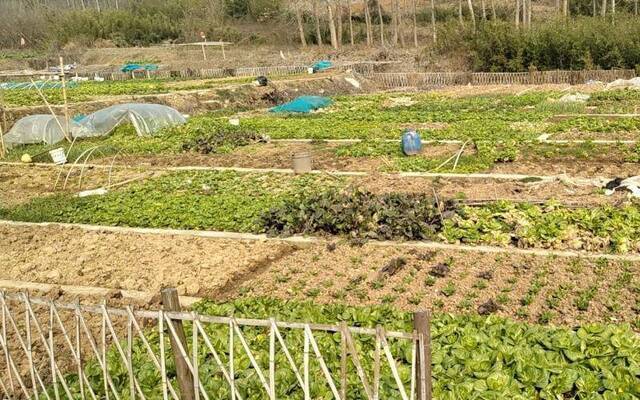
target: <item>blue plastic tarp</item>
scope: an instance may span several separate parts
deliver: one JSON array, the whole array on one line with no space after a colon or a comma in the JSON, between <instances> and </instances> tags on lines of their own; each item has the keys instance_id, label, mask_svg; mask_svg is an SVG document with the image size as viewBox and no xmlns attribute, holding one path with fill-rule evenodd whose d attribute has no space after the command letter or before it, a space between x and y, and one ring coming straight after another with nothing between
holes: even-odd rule
<instances>
[{"instance_id":1,"label":"blue plastic tarp","mask_svg":"<svg viewBox=\"0 0 640 400\"><path fill-rule=\"evenodd\" d=\"M121 72L144 71L154 71L158 70L158 65L156 64L135 64L131 63L133 64L126 64L121 68Z\"/></svg>"},{"instance_id":2,"label":"blue plastic tarp","mask_svg":"<svg viewBox=\"0 0 640 400\"><path fill-rule=\"evenodd\" d=\"M280 113L308 113L315 110L329 106L333 102L330 98L319 96L301 96L287 103L271 108L269 112Z\"/></svg>"},{"instance_id":3,"label":"blue plastic tarp","mask_svg":"<svg viewBox=\"0 0 640 400\"><path fill-rule=\"evenodd\" d=\"M322 60L315 63L312 67L314 71L314 72L321 71L331 68L333 65L331 61L326 60Z\"/></svg>"}]
</instances>

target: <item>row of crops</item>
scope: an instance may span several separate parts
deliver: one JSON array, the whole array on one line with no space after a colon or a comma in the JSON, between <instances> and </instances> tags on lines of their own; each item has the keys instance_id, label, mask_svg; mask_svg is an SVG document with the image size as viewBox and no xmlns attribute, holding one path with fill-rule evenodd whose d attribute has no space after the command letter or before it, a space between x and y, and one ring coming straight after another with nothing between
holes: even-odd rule
<instances>
[{"instance_id":1,"label":"row of crops","mask_svg":"<svg viewBox=\"0 0 640 400\"><path fill-rule=\"evenodd\" d=\"M640 157L640 147L626 144L595 145L590 142L564 145L539 144L535 140L542 134L560 135L567 134L586 139L593 137L612 140L635 137L640 128L640 120L634 118L604 119L577 117L554 122L550 118L558 113L583 112L588 106L595 112L633 112L639 96L635 90L594 93L587 103L563 103L556 101L562 94L557 92L537 92L520 95L487 95L456 98L437 94L385 95L379 94L336 98L334 104L325 112L302 116L262 113L243 116L239 127L231 126L227 120L232 111L228 110L192 117L186 125L168 129L153 137L137 138L132 127L122 127L107 138L81 141L75 144L69 158L73 159L89 147L100 146L99 154L175 154L195 152L210 153L228 153L239 147L252 143L259 137L268 136L273 139L318 139L336 139L359 138L366 142L334 147L332 157L385 158L392 160L389 169L404 171L433 171L450 155L438 157L403 157L397 144L385 142L380 139L398 139L405 127L417 127L423 139L469 141L465 154L460 157L457 171L468 172L487 170L497 163L512 162L523 157L577 159L587 159L607 153L611 161L636 162ZM18 160L23 153L38 154L50 149L42 144L16 148L8 155ZM409 99L399 105L392 100L399 98Z\"/></svg>"},{"instance_id":2,"label":"row of crops","mask_svg":"<svg viewBox=\"0 0 640 400\"><path fill-rule=\"evenodd\" d=\"M381 195L350 187L346 180L314 175L294 177L269 174L242 174L234 172L181 172L170 174L100 196L80 198L69 195L57 195L40 198L14 208L0 209L0 217L13 220L65 222L126 226L202 229L290 235L294 234L339 235L363 239L434 240L453 243L486 244L527 248L551 248L626 253L638 253L640 242L640 211L636 205L569 208L552 202L542 205L522 204L500 201L476 207L458 205L453 201L436 203L429 194L394 193Z\"/></svg>"},{"instance_id":3,"label":"row of crops","mask_svg":"<svg viewBox=\"0 0 640 400\"><path fill-rule=\"evenodd\" d=\"M590 324L576 329L545 327L512 322L498 317L460 316L436 314L432 322L432 344L434 399L550 399L566 398L589 399L636 399L640 394L640 339L626 326ZM382 306L357 308L340 305L320 305L310 302L279 301L262 298L217 304L206 302L195 305L195 310L205 314L255 318L275 318L279 320L329 323L344 322L348 325L370 327L381 325L388 330L412 331L412 315ZM162 397L162 380L140 341L133 342L134 371L147 398ZM235 381L244 399L263 399L264 391L240 344L237 340L234 357ZM212 399L229 398L230 390L207 348L202 345L199 349L199 369L205 389ZM303 398L302 390L283 353L276 354L276 397L281 398ZM340 334L315 333L316 340L335 381L340 382L337 374L340 369ZM268 331L260 328L245 328L243 333L259 365L268 370ZM107 356L111 376L122 397L126 398L129 391L127 369L116 349L112 347ZM411 375L411 348L409 342L392 340L390 344L402 380L408 388ZM223 325L205 327L212 343L224 364L229 363L228 327ZM332 398L331 392L317 363L312 361L310 368L312 398ZM364 371L370 377L373 373L374 339L356 336ZM390 399L401 398L389 367L382 366L381 373L380 397ZM298 366L302 364L303 334L283 331L284 340ZM366 397L353 364L348 363L347 399L361 399ZM91 361L84 367L88 378L99 397L104 395L103 375L96 361ZM166 363L169 377L175 386L175 365L171 354L166 354ZM156 332L149 335L151 345L159 355L159 339ZM80 393L79 379L71 377L71 391ZM191 324L186 323L187 337L190 337ZM165 347L170 348L169 339L165 336Z\"/></svg>"}]
</instances>

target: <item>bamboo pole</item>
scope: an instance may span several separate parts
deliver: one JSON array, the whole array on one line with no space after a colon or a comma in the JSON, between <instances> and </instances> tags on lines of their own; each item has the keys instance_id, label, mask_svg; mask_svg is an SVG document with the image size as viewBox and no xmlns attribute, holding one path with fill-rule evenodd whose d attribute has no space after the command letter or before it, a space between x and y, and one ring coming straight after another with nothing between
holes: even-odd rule
<instances>
[{"instance_id":1,"label":"bamboo pole","mask_svg":"<svg viewBox=\"0 0 640 400\"><path fill-rule=\"evenodd\" d=\"M66 79L64 71L64 62L62 57L59 57L60 67L60 77L62 84L62 90L64 106L65 127L64 132L65 138L69 141L71 141L70 135L69 124L69 112L67 99L66 84Z\"/></svg>"},{"instance_id":2,"label":"bamboo pole","mask_svg":"<svg viewBox=\"0 0 640 400\"><path fill-rule=\"evenodd\" d=\"M175 362L177 378L180 388L181 398L188 400L194 400L195 396L194 391L194 383L193 378L186 360L178 350L181 345L183 349L187 349L186 334L181 320L171 321L176 334L170 334L171 347ZM181 312L178 293L175 288L166 288L161 291L162 302L164 310L169 311L174 311Z\"/></svg>"}]
</instances>

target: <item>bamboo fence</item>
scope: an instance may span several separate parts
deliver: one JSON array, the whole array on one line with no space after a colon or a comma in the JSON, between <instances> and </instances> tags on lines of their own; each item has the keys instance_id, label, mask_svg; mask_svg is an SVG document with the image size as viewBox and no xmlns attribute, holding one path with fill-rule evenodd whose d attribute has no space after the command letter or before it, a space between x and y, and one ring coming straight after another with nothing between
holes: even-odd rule
<instances>
[{"instance_id":1,"label":"bamboo fence","mask_svg":"<svg viewBox=\"0 0 640 400\"><path fill-rule=\"evenodd\" d=\"M138 362L150 360L155 372L161 376L162 399L212 399L206 388L208 373L212 373L211 366L200 365L203 351L215 364L216 374L223 376L232 400L241 400L243 391L235 380L238 365L233 357L248 356L253 375L263 392L261 398L275 400L279 384L289 387L290 383L276 380L277 363L286 360L287 368L293 372L304 399L311 399L311 388L320 384L328 387L334 399L345 399L355 381L370 400L380 398L381 368L390 371L400 399L431 399L429 313L415 313L422 322L415 332L387 332L381 326L374 329L350 326L277 321L273 319L251 319L214 316L180 311L176 289L166 289L162 291L163 309L151 310L135 310L131 307L116 308L100 305L71 304L31 297L24 293L10 294L0 290L0 390L6 398L32 398L45 399L76 398L87 399L110 398L145 399L150 397L142 388ZM412 351L410 387L401 378L390 344L392 340L410 341ZM340 335L340 366L330 370L316 338L321 332ZM256 360L255 353L266 349L251 348L246 335L247 329L263 329L268 339L268 368ZM355 336L375 341L373 360L366 360L372 356L359 350ZM290 348L285 339L293 330L304 335L303 349ZM211 337L206 329L209 325L228 326L228 338ZM102 378L97 382L88 378L86 367L89 360L96 365ZM112 375L115 361L113 353L126 372L126 383ZM168 372L167 358L175 361L175 379ZM353 365L358 380L347 379L349 362ZM191 325L190 340L186 338L183 323ZM312 362L321 369L321 374L310 373ZM373 377L364 370L365 362L373 367ZM151 336L158 338L159 351L152 346ZM219 345L226 341L223 358ZM302 365L295 361L302 352ZM134 341L139 346L134 357Z\"/></svg>"}]
</instances>

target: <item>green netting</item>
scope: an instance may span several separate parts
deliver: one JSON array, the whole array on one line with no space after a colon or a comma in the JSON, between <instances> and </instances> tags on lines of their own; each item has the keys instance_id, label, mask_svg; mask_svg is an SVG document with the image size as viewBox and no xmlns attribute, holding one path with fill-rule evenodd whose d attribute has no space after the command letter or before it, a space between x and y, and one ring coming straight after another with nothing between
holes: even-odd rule
<instances>
[{"instance_id":1,"label":"green netting","mask_svg":"<svg viewBox=\"0 0 640 400\"><path fill-rule=\"evenodd\" d=\"M319 96L301 96L287 103L271 108L269 112L280 113L308 113L317 109L329 106L333 102L330 98Z\"/></svg>"}]
</instances>

